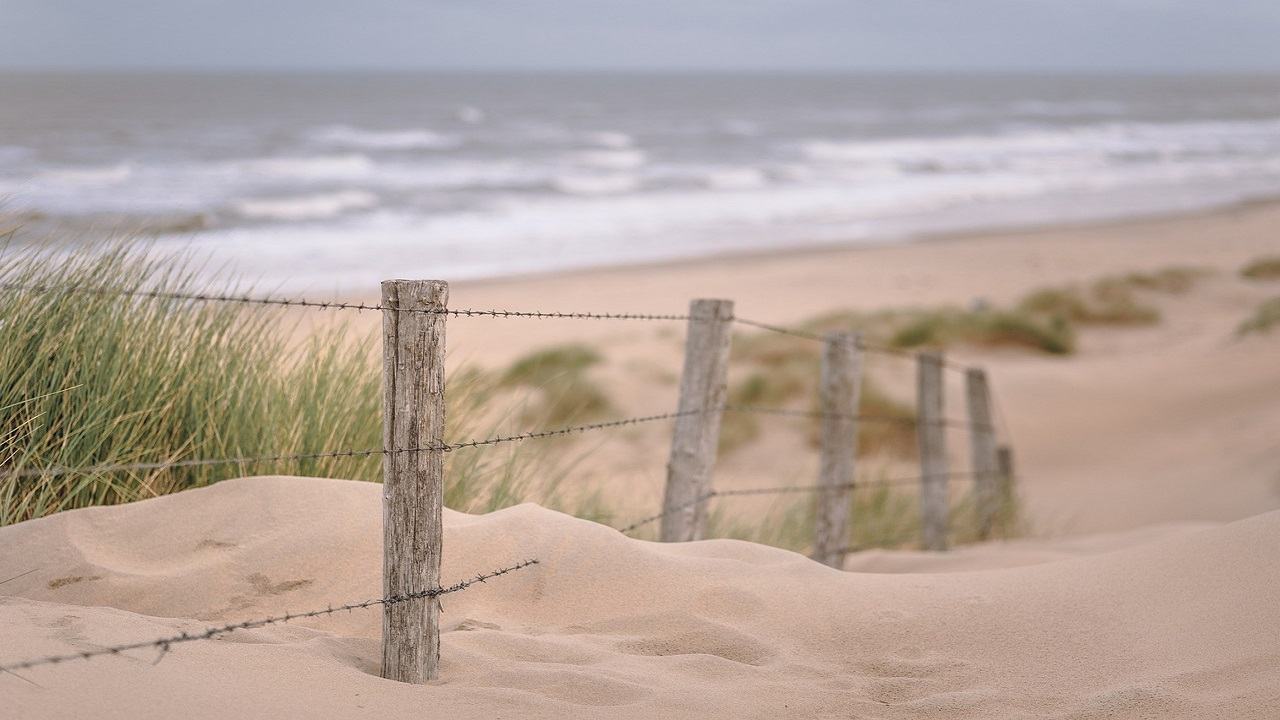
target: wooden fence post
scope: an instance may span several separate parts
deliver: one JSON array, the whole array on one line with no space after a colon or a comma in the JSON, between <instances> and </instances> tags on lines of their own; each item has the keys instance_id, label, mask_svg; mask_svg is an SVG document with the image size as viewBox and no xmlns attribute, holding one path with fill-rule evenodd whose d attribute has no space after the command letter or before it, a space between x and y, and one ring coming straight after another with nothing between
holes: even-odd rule
<instances>
[{"instance_id":1,"label":"wooden fence post","mask_svg":"<svg viewBox=\"0 0 1280 720\"><path fill-rule=\"evenodd\" d=\"M917 423L922 484L921 490L922 543L925 550L939 551L947 549L948 537L948 466L944 419L943 354L939 351L923 351L918 354Z\"/></svg>"},{"instance_id":2,"label":"wooden fence post","mask_svg":"<svg viewBox=\"0 0 1280 720\"><path fill-rule=\"evenodd\" d=\"M857 443L857 424L861 379L861 357L857 335L853 333L832 333L826 337L821 370L821 392L822 428L819 484L822 486L816 498L815 536L812 559L832 567L842 568L846 549L849 544L849 519L855 474Z\"/></svg>"},{"instance_id":3,"label":"wooden fence post","mask_svg":"<svg viewBox=\"0 0 1280 720\"><path fill-rule=\"evenodd\" d=\"M727 371L732 330L733 302L729 300L696 299L690 305L684 364L677 412L685 413L676 418L667 472L660 537L663 542L683 542L704 538L707 515L706 495L711 489L711 478L716 456L722 415L727 393Z\"/></svg>"},{"instance_id":4,"label":"wooden fence post","mask_svg":"<svg viewBox=\"0 0 1280 720\"><path fill-rule=\"evenodd\" d=\"M1015 502L1015 485L1016 479L1013 449L1009 446L1000 446L997 450L997 475L998 479L997 494L997 500L1000 514L1004 517L1004 522L1009 522L1008 517Z\"/></svg>"},{"instance_id":5,"label":"wooden fence post","mask_svg":"<svg viewBox=\"0 0 1280 720\"><path fill-rule=\"evenodd\" d=\"M980 368L969 368L966 373L966 392L971 444L971 462L974 479L974 496L978 538L983 541L990 537L999 507L997 446L991 408L988 381L984 370Z\"/></svg>"},{"instance_id":6,"label":"wooden fence post","mask_svg":"<svg viewBox=\"0 0 1280 720\"><path fill-rule=\"evenodd\" d=\"M442 546L443 452L438 449L403 451L421 448L439 448L443 443L445 374L444 369L446 315L440 312L447 307L448 284L441 281L392 280L382 282L384 366L383 444L388 453L384 455L383 523L384 527L383 587L385 598L438 588ZM434 597L384 605L382 677L419 685L436 678L439 658L438 604Z\"/></svg>"}]
</instances>

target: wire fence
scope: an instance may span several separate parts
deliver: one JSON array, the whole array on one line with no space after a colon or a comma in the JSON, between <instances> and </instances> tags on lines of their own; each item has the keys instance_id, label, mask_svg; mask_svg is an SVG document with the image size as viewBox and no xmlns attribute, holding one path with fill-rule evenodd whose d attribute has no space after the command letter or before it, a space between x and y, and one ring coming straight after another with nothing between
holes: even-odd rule
<instances>
[{"instance_id":1,"label":"wire fence","mask_svg":"<svg viewBox=\"0 0 1280 720\"><path fill-rule=\"evenodd\" d=\"M682 512L702 503L716 498L725 497L762 495L850 491L858 489L918 485L924 480L924 476L911 476L879 479L855 482L832 484L798 485L708 491L688 502L680 504L653 515L645 517L621 528L617 528L620 533L627 534L674 514ZM970 479L974 477L974 472L955 472L944 474L947 479Z\"/></svg>"},{"instance_id":2,"label":"wire fence","mask_svg":"<svg viewBox=\"0 0 1280 720\"><path fill-rule=\"evenodd\" d=\"M836 418L919 427L930 425L995 433L995 427L959 419L864 413L845 413L743 404L726 404L690 409L418 447L353 449L217 458L174 458L149 462L107 463L77 467L57 466L0 470L0 476L21 478L163 470L222 465L229 466L431 452L442 453L540 439L546 439L670 420L715 411L820 419ZM812 342L827 343L827 336L801 328L792 328L736 316L725 318L698 318L685 314L577 312L462 308L402 309L388 305L212 293L189 293L158 290L78 286L63 287L2 283L0 290L61 295L89 294L188 303L212 303L330 310L410 312L455 317L653 321L723 321ZM414 600L434 599L539 563L532 558L449 586L349 603L301 613L291 613L207 628L203 631L26 660L0 666L0 672L11 673L29 668L146 649L158 649L161 658L176 644L217 638L232 632L377 606L390 606ZM898 486L952 478L975 478L976 473L937 473L858 482L711 490L619 529L624 535L713 499L740 496L852 491L864 487ZM918 358L921 353L859 341L860 350L899 357ZM972 368L941 361L942 367L967 372ZM997 409L998 422L1006 425L1003 412Z\"/></svg>"},{"instance_id":3,"label":"wire fence","mask_svg":"<svg viewBox=\"0 0 1280 720\"><path fill-rule=\"evenodd\" d=\"M226 465L247 465L361 457L390 456L426 452L447 452L522 441L566 436L607 429L639 425L705 413L705 408L639 416L586 424L428 446L392 449L380 448L354 449L288 454L257 455L221 458L202 458L130 463L108 463L76 467L53 466L0 472L0 477L58 477L68 475L90 475L117 472L150 471ZM917 418L886 415L831 413L788 408L741 405L725 405L720 409L725 412L750 413L821 419L830 417L854 419L860 421L916 426L920 422ZM943 418L938 424L957 429L983 427L965 420Z\"/></svg>"},{"instance_id":4,"label":"wire fence","mask_svg":"<svg viewBox=\"0 0 1280 720\"><path fill-rule=\"evenodd\" d=\"M188 293L154 290L75 286L50 286L3 283L0 289L20 292L107 295L144 299L157 299L201 303L216 303L303 308L318 310L391 311L458 317L664 321L707 321L713 318L697 318L687 314L569 311L516 310L473 308L403 309L385 305L299 298L279 298L219 293ZM769 332L820 343L828 341L825 335L810 331L735 316L728 318L731 322ZM859 341L858 347L864 351L905 358L913 358L919 353L906 349ZM969 367L945 361L943 366L959 371L966 371Z\"/></svg>"}]
</instances>

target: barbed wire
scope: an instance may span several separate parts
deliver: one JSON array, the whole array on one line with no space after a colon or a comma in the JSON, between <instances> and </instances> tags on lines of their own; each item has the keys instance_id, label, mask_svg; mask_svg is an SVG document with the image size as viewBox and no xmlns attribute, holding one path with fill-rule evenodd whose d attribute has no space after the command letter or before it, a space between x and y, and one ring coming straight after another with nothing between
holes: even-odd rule
<instances>
[{"instance_id":1,"label":"barbed wire","mask_svg":"<svg viewBox=\"0 0 1280 720\"><path fill-rule=\"evenodd\" d=\"M0 473L0 477L54 477L71 474L91 474L140 470L161 470L177 468L261 463L391 455L425 452L446 452L533 439L540 439L665 420L704 412L704 409L695 409L545 430L430 446L395 449L371 449L330 451L307 453L145 462L103 464L79 467L58 467L34 468Z\"/></svg>"},{"instance_id":2,"label":"barbed wire","mask_svg":"<svg viewBox=\"0 0 1280 720\"><path fill-rule=\"evenodd\" d=\"M302 298L280 298L214 293L188 293L154 290L134 290L118 288L96 288L80 286L59 287L5 283L0 289L42 293L75 293L196 302L309 308L319 310L340 310L373 311L396 310L400 312L467 317L625 320L680 321L694 319L687 315L675 314L536 311L521 311L497 309L452 308L430 309L399 309L392 306L338 301L321 301Z\"/></svg>"},{"instance_id":3,"label":"barbed wire","mask_svg":"<svg viewBox=\"0 0 1280 720\"><path fill-rule=\"evenodd\" d=\"M80 467L53 466L0 472L0 477L57 477L74 474L88 475L115 472L159 470L227 465L240 465L395 455L424 452L448 452L527 440L548 438L661 421L706 412L705 408L686 410L507 435L429 446L394 449L376 448L230 457L122 463L106 463ZM724 405L722 411L780 415L811 418L848 417L861 421L916 425L917 419L883 415L858 414L852 415L784 408L744 405ZM967 421L943 418L938 424L959 428L978 427Z\"/></svg>"},{"instance_id":4,"label":"barbed wire","mask_svg":"<svg viewBox=\"0 0 1280 720\"><path fill-rule=\"evenodd\" d=\"M920 421L915 417L866 414L830 413L823 411L749 405L726 405L723 409L727 412L739 412L801 417L819 419L831 417L851 419L862 422L875 422L916 426ZM945 418L932 423L944 426L963 429L984 428L987 426L965 420Z\"/></svg>"},{"instance_id":5,"label":"barbed wire","mask_svg":"<svg viewBox=\"0 0 1280 720\"><path fill-rule=\"evenodd\" d=\"M890 486L913 485L927 479L923 476L912 476L880 479L830 485L814 484L726 490L713 490L703 494L692 500L651 516L645 517L617 530L624 535L673 514L684 511L701 503L719 497L723 497L810 492L868 489ZM947 479L970 479L974 477L974 472L958 471L940 474Z\"/></svg>"},{"instance_id":6,"label":"barbed wire","mask_svg":"<svg viewBox=\"0 0 1280 720\"><path fill-rule=\"evenodd\" d=\"M183 632L177 635L145 641L102 647L80 652L40 657L0 666L0 672L10 672L76 660L88 660L95 657L120 654L127 651L152 648L159 649L162 657L174 645L187 642L213 639L240 630L255 629L296 620L312 618L380 605L389 606L420 599L435 598L464 590L474 585L540 563L536 558L527 560L467 579L446 587L441 587L399 595L389 596L299 613L291 613L208 628L203 631L193 633Z\"/></svg>"},{"instance_id":7,"label":"barbed wire","mask_svg":"<svg viewBox=\"0 0 1280 720\"><path fill-rule=\"evenodd\" d=\"M781 334L808 340L821 343L826 343L826 337L820 334L798 329L785 327L766 323L736 316L730 319L736 323L753 327L777 334Z\"/></svg>"},{"instance_id":8,"label":"barbed wire","mask_svg":"<svg viewBox=\"0 0 1280 720\"><path fill-rule=\"evenodd\" d=\"M465 317L664 321L709 321L715 318L698 318L685 314L570 311L530 311L480 308L402 309L379 304L298 298L281 298L221 293L192 292L76 286L52 286L3 283L0 287L6 290L41 293L74 293L183 301L188 302L293 307L320 310L338 310L373 311L396 310L400 312ZM729 321L767 331L817 342L826 342L826 337L819 333L733 316ZM918 357L918 352L860 341L858 347L864 351L907 358ZM956 371L965 372L969 367L944 360L943 366Z\"/></svg>"}]
</instances>

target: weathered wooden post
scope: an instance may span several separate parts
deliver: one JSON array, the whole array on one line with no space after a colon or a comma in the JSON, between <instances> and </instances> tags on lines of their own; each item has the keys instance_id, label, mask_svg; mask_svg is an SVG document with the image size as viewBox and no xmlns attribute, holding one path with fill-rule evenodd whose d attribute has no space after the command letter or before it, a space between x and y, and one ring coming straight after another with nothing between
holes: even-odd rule
<instances>
[{"instance_id":1,"label":"weathered wooden post","mask_svg":"<svg viewBox=\"0 0 1280 720\"><path fill-rule=\"evenodd\" d=\"M948 467L944 419L943 354L939 351L923 351L918 354L917 424L922 483L921 490L922 542L924 549L938 551L947 549L948 537Z\"/></svg>"},{"instance_id":2,"label":"weathered wooden post","mask_svg":"<svg viewBox=\"0 0 1280 720\"><path fill-rule=\"evenodd\" d=\"M705 496L711 489L711 478L716 456L722 415L727 393L727 371L732 330L733 302L729 300L696 299L690 305L685 354L678 407L681 416L676 418L667 472L660 537L663 542L683 542L704 538L707 512Z\"/></svg>"},{"instance_id":3,"label":"weathered wooden post","mask_svg":"<svg viewBox=\"0 0 1280 720\"><path fill-rule=\"evenodd\" d=\"M383 443L387 452L384 456L383 522L384 526L383 592L385 597L401 596L438 588L442 547L443 457L442 445L445 419L445 331L448 284L441 281L392 280L382 282L384 365ZM382 677L419 685L436 678L439 658L438 602L432 597L384 605Z\"/></svg>"},{"instance_id":4,"label":"weathered wooden post","mask_svg":"<svg viewBox=\"0 0 1280 720\"><path fill-rule=\"evenodd\" d=\"M999 509L998 468L996 437L992 416L988 381L984 370L980 368L969 368L966 373L966 390L971 446L971 463L974 479L974 493L978 538L983 541L989 538Z\"/></svg>"},{"instance_id":5,"label":"weathered wooden post","mask_svg":"<svg viewBox=\"0 0 1280 720\"><path fill-rule=\"evenodd\" d=\"M857 443L857 419L861 380L861 356L858 336L853 333L832 333L826 337L822 361L820 398L822 414L819 490L817 497L813 559L832 567L842 567L849 537L849 519L855 474Z\"/></svg>"},{"instance_id":6,"label":"weathered wooden post","mask_svg":"<svg viewBox=\"0 0 1280 720\"><path fill-rule=\"evenodd\" d=\"M1015 484L1016 480L1014 454L1011 446L1000 446L997 450L997 466L998 488L997 486L999 512L1002 517L1002 522L1008 523L1010 519L1009 515L1015 502ZM1010 529L1005 527L1005 533Z\"/></svg>"}]
</instances>

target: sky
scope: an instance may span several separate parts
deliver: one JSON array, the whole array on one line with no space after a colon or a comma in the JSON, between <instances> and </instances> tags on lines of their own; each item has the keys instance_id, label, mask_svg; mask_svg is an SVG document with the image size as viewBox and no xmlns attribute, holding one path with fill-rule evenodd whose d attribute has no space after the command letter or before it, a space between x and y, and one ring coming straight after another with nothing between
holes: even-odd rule
<instances>
[{"instance_id":1,"label":"sky","mask_svg":"<svg viewBox=\"0 0 1280 720\"><path fill-rule=\"evenodd\" d=\"M388 69L551 70L825 70L1188 72L1280 71L1280 0L0 0L0 69L268 70Z\"/></svg>"}]
</instances>

